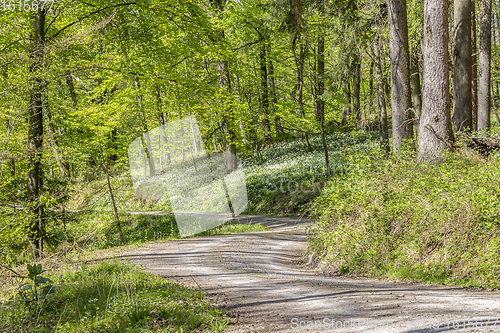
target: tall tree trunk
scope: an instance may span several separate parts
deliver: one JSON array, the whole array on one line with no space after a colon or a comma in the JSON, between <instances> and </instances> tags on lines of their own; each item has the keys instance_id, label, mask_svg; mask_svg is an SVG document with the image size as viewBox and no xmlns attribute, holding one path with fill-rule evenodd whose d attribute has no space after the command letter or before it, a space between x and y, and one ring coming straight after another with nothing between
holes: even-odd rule
<instances>
[{"instance_id":1,"label":"tall tree trunk","mask_svg":"<svg viewBox=\"0 0 500 333\"><path fill-rule=\"evenodd\" d=\"M372 114L374 113L374 78L375 62L373 59L370 63L369 82L369 113Z\"/></svg>"},{"instance_id":2,"label":"tall tree trunk","mask_svg":"<svg viewBox=\"0 0 500 333\"><path fill-rule=\"evenodd\" d=\"M224 134L224 148L226 152L224 156L226 173L231 173L237 169L236 146L236 136L232 129L233 115L233 111L231 107L228 109L223 111L222 122L222 126ZM217 61L218 83L218 87L222 89L225 94L229 94L231 89L231 85L227 61L223 60ZM211 0L210 2L215 9L218 16L222 19L223 15L224 7L226 0ZM221 28L218 32L220 40L224 40L225 36L225 32ZM225 105L224 100L222 104Z\"/></svg>"},{"instance_id":3,"label":"tall tree trunk","mask_svg":"<svg viewBox=\"0 0 500 333\"><path fill-rule=\"evenodd\" d=\"M33 46L30 56L30 100L28 122L28 185L27 187L29 200L33 202L32 211L33 218L30 224L30 239L33 246L34 253L36 257L40 256L43 250L43 245L44 229L42 216L43 214L43 206L40 200L40 196L43 185L42 180L42 169L41 165L43 144L43 116L42 109L43 87L43 81L41 77L43 66L45 34L45 25L46 11L40 9L34 14L33 39Z\"/></svg>"},{"instance_id":4,"label":"tall tree trunk","mask_svg":"<svg viewBox=\"0 0 500 333\"><path fill-rule=\"evenodd\" d=\"M477 70L477 39L476 28L475 1L471 1L471 56L471 69L472 73L471 80L471 97L472 101L471 114L472 120L471 125L473 131L477 131L478 117L478 103Z\"/></svg>"},{"instance_id":5,"label":"tall tree trunk","mask_svg":"<svg viewBox=\"0 0 500 333\"><path fill-rule=\"evenodd\" d=\"M283 126L281 122L281 117L276 114L276 105L278 105L278 98L276 94L276 83L274 77L274 67L273 62L271 58L271 50L270 41L268 41L267 50L267 65L268 69L269 88L269 92L271 96L271 100L274 117L274 128L276 132L277 137L283 135Z\"/></svg>"},{"instance_id":6,"label":"tall tree trunk","mask_svg":"<svg viewBox=\"0 0 500 333\"><path fill-rule=\"evenodd\" d=\"M276 135L278 137L284 134L282 123L280 116L276 114L278 109L276 109L278 101L277 100L276 87L275 82L274 67L273 62L271 58L271 50L270 41L268 40L267 48L267 52L268 70L269 90L271 99L273 115L274 113L275 115L274 119Z\"/></svg>"},{"instance_id":7,"label":"tall tree trunk","mask_svg":"<svg viewBox=\"0 0 500 333\"><path fill-rule=\"evenodd\" d=\"M49 105L47 100L45 100L43 108L46 116L47 126L48 132L50 139L50 144L52 148L56 162L60 171L61 177L64 179L70 179L70 174L68 164L64 161L62 156L52 120L51 109L50 111Z\"/></svg>"},{"instance_id":8,"label":"tall tree trunk","mask_svg":"<svg viewBox=\"0 0 500 333\"><path fill-rule=\"evenodd\" d=\"M101 157L103 167L105 171L107 182L108 188L110 195L111 201L112 203L115 220L119 233L122 246L123 245L125 245L124 237L123 234L117 208L114 195L110 181L109 171L107 166L102 148L103 147L100 147Z\"/></svg>"},{"instance_id":9,"label":"tall tree trunk","mask_svg":"<svg viewBox=\"0 0 500 333\"><path fill-rule=\"evenodd\" d=\"M403 140L412 138L413 134L411 113L409 110L411 106L410 77L410 65L408 39L406 0L388 0L389 22L390 48L391 78L392 125L393 147L394 153L401 147Z\"/></svg>"},{"instance_id":10,"label":"tall tree trunk","mask_svg":"<svg viewBox=\"0 0 500 333\"><path fill-rule=\"evenodd\" d=\"M77 107L77 99L72 77L70 72L68 71L66 71L65 76L65 81L67 86L69 90L73 105L73 109Z\"/></svg>"},{"instance_id":11,"label":"tall tree trunk","mask_svg":"<svg viewBox=\"0 0 500 333\"><path fill-rule=\"evenodd\" d=\"M262 122L264 134L264 139L266 143L271 143L271 133L269 117L269 102L267 66L266 48L265 43L262 43L260 51L260 67L261 89L261 99L262 111L263 117Z\"/></svg>"},{"instance_id":12,"label":"tall tree trunk","mask_svg":"<svg viewBox=\"0 0 500 333\"><path fill-rule=\"evenodd\" d=\"M451 122L450 113L449 78L448 29L448 2L443 0L424 0L424 26L423 49L423 68L422 113L420 121L418 140L418 162L424 162L441 159L444 151L450 148L450 144L454 139Z\"/></svg>"},{"instance_id":13,"label":"tall tree trunk","mask_svg":"<svg viewBox=\"0 0 500 333\"><path fill-rule=\"evenodd\" d=\"M342 125L347 125L351 111L350 113L350 84L349 82L347 70L343 72L342 79L342 88L343 96L342 119L341 121Z\"/></svg>"},{"instance_id":14,"label":"tall tree trunk","mask_svg":"<svg viewBox=\"0 0 500 333\"><path fill-rule=\"evenodd\" d=\"M361 77L361 60L359 52L354 52L352 62L353 75L352 84L352 103L354 119L356 127L360 129L361 121L360 89Z\"/></svg>"},{"instance_id":15,"label":"tall tree trunk","mask_svg":"<svg viewBox=\"0 0 500 333\"><path fill-rule=\"evenodd\" d=\"M421 90L420 77L419 62L418 55L414 54L411 58L411 94L412 98L411 98L416 120L415 121L416 132L418 133L419 120L421 116L422 101Z\"/></svg>"},{"instance_id":16,"label":"tall tree trunk","mask_svg":"<svg viewBox=\"0 0 500 333\"><path fill-rule=\"evenodd\" d=\"M378 41L375 47L376 74L377 88L377 93L379 116L379 131L380 147L387 155L390 151L388 133L387 110L386 108L385 77L383 74L384 64L384 54L382 46L382 41L378 37Z\"/></svg>"},{"instance_id":17,"label":"tall tree trunk","mask_svg":"<svg viewBox=\"0 0 500 333\"><path fill-rule=\"evenodd\" d=\"M471 84L472 80L471 45L471 0L454 0L454 17L453 40L453 59L454 63L453 80L454 93L453 114L453 127L455 132L464 131L470 131L472 128L472 97Z\"/></svg>"},{"instance_id":18,"label":"tall tree trunk","mask_svg":"<svg viewBox=\"0 0 500 333\"><path fill-rule=\"evenodd\" d=\"M301 41L299 45L299 54L297 58L295 50L293 52L295 56L297 71L297 90L296 94L297 106L297 111L301 117L305 117L303 98L304 77L303 79L305 62L306 48L305 42L303 41L303 37L299 37ZM303 141L306 151L310 152L313 150L309 142L308 133L302 133Z\"/></svg>"},{"instance_id":19,"label":"tall tree trunk","mask_svg":"<svg viewBox=\"0 0 500 333\"><path fill-rule=\"evenodd\" d=\"M134 77L134 85L137 92L137 102L142 129L143 133L141 137L142 142L149 168L150 176L154 176L156 172L155 169L154 158L153 160L151 142L144 112L143 107L142 100L142 96L139 91L140 87L139 82L137 77Z\"/></svg>"},{"instance_id":20,"label":"tall tree trunk","mask_svg":"<svg viewBox=\"0 0 500 333\"><path fill-rule=\"evenodd\" d=\"M327 170L327 177L331 176L330 164L329 163L328 147L326 142L325 125L325 103L323 99L324 89L324 80L325 58L325 42L323 36L318 36L317 73L317 98L316 102L317 106L317 111L320 117L321 133L322 140L325 158L325 162ZM325 1L323 0L320 4L320 11L322 15L325 15L326 10L325 5Z\"/></svg>"},{"instance_id":21,"label":"tall tree trunk","mask_svg":"<svg viewBox=\"0 0 500 333\"><path fill-rule=\"evenodd\" d=\"M480 10L480 35L479 48L478 71L478 130L481 131L489 130L490 126L490 107L491 64L491 24L492 0L482 0Z\"/></svg>"}]
</instances>

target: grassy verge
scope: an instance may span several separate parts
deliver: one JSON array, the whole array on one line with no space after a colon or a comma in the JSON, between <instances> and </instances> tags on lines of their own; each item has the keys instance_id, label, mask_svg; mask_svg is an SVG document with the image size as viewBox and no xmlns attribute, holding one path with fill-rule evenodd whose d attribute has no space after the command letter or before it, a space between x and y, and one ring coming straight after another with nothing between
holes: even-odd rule
<instances>
[{"instance_id":1,"label":"grassy verge","mask_svg":"<svg viewBox=\"0 0 500 333\"><path fill-rule=\"evenodd\" d=\"M16 288L2 289L1 295L3 300L0 304L0 331L5 332L153 332L198 332L202 330L218 331L225 328L229 320L226 310L211 303L205 299L202 291L194 291L168 280L139 270L134 266L117 261L108 261L95 264L83 265L75 271L70 269L47 275L54 281L55 293L37 301L26 302L16 295Z\"/></svg>"},{"instance_id":2,"label":"grassy verge","mask_svg":"<svg viewBox=\"0 0 500 333\"><path fill-rule=\"evenodd\" d=\"M67 254L80 251L91 251L101 249L106 249L121 246L117 225L111 212L82 212L80 213L66 213L60 216L54 216L48 224L48 239L52 252ZM157 241L167 241L180 238L175 219L173 215L128 214L122 213L120 218L126 246ZM212 235L247 232L266 231L270 229L259 224L251 225L240 224L236 222L229 222L191 237L200 237Z\"/></svg>"},{"instance_id":3,"label":"grassy verge","mask_svg":"<svg viewBox=\"0 0 500 333\"><path fill-rule=\"evenodd\" d=\"M374 150L369 153L354 154L350 161L351 168L347 175L333 178L326 186L322 194L316 201L314 210L321 221L311 228L310 251L316 253L326 269L337 273L348 273L369 276L380 276L397 279L493 288L500 288L500 180L500 164L495 156L487 160L474 157L466 157L457 153L448 155L444 162L437 164L416 164L413 152L386 159Z\"/></svg>"}]
</instances>

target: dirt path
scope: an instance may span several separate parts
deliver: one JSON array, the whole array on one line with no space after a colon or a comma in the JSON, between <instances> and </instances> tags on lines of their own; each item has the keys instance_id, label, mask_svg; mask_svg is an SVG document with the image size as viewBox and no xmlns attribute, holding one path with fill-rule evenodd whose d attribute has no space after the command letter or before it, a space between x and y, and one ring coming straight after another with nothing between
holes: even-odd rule
<instances>
[{"instance_id":1,"label":"dirt path","mask_svg":"<svg viewBox=\"0 0 500 333\"><path fill-rule=\"evenodd\" d=\"M306 247L305 222L289 217L245 216L246 223L259 223L269 226L270 232L224 235L151 244L123 253L122 257L143 265L147 270L195 288L201 287L207 295L228 306L238 325L229 332L405 332L500 332L500 293L451 287L396 283L369 279L322 276L308 270L301 262L301 253Z\"/></svg>"}]
</instances>

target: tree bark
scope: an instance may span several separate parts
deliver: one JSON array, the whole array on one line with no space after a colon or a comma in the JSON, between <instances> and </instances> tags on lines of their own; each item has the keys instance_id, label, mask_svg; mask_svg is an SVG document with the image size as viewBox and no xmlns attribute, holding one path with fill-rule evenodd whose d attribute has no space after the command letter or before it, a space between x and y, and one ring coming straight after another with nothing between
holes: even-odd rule
<instances>
[{"instance_id":1,"label":"tree bark","mask_svg":"<svg viewBox=\"0 0 500 333\"><path fill-rule=\"evenodd\" d=\"M267 50L268 71L269 89L271 100L272 106L272 110L275 115L274 119L275 123L275 129L277 138L278 137L284 134L282 123L280 116L276 115L277 111L276 107L277 105L277 98L275 81L274 68L273 62L270 56L271 54L271 46L269 45L270 41L268 41Z\"/></svg>"},{"instance_id":2,"label":"tree bark","mask_svg":"<svg viewBox=\"0 0 500 333\"><path fill-rule=\"evenodd\" d=\"M408 39L406 0L388 0L389 22L390 48L391 78L392 125L393 147L394 153L402 146L403 140L412 138L413 134L411 113L409 110L411 106L410 83L410 65Z\"/></svg>"},{"instance_id":3,"label":"tree bark","mask_svg":"<svg viewBox=\"0 0 500 333\"><path fill-rule=\"evenodd\" d=\"M262 111L263 117L262 122L264 134L264 139L266 143L271 143L271 133L269 117L269 102L267 66L266 47L264 43L262 43L260 51L260 66L261 88L261 99Z\"/></svg>"},{"instance_id":4,"label":"tree bark","mask_svg":"<svg viewBox=\"0 0 500 333\"><path fill-rule=\"evenodd\" d=\"M118 213L114 195L110 181L109 171L105 161L104 153L103 152L102 147L100 147L101 157L103 167L105 171L107 182L109 192L112 203L114 214L115 219L119 233L121 242L122 245L126 245L125 244L124 238Z\"/></svg>"},{"instance_id":5,"label":"tree bark","mask_svg":"<svg viewBox=\"0 0 500 333\"><path fill-rule=\"evenodd\" d=\"M376 76L377 86L377 94L379 114L379 131L380 147L387 155L390 151L388 133L388 129L387 116L385 86L386 85L385 78L383 74L384 60L384 53L382 47L382 43L379 37L377 45L375 45Z\"/></svg>"},{"instance_id":6,"label":"tree bark","mask_svg":"<svg viewBox=\"0 0 500 333\"><path fill-rule=\"evenodd\" d=\"M41 77L41 72L43 68L45 33L45 26L46 10L39 9L34 15L33 38L33 46L30 56L30 100L28 120L28 184L27 188L28 192L28 197L33 203L32 213L33 217L30 224L30 238L33 248L35 256L39 257L43 251L43 245L44 229L42 216L43 214L43 206L40 200L40 196L43 185L42 180L42 169L41 165L43 145L43 115L42 111L43 85L43 81Z\"/></svg>"},{"instance_id":7,"label":"tree bark","mask_svg":"<svg viewBox=\"0 0 500 333\"><path fill-rule=\"evenodd\" d=\"M360 128L361 119L360 100L360 94L361 72L361 60L359 52L354 52L352 62L353 75L352 84L352 103L354 119L356 127Z\"/></svg>"},{"instance_id":8,"label":"tree bark","mask_svg":"<svg viewBox=\"0 0 500 333\"><path fill-rule=\"evenodd\" d=\"M444 151L449 149L451 144L454 140L450 115L449 77L448 32L448 2L444 0L424 0L424 26L423 49L423 70L422 111L419 129L418 142L418 162L427 162L441 159Z\"/></svg>"},{"instance_id":9,"label":"tree bark","mask_svg":"<svg viewBox=\"0 0 500 333\"><path fill-rule=\"evenodd\" d=\"M154 176L156 172L155 167L154 160L152 154L151 140L150 139L147 125L142 102L142 96L139 91L140 89L138 78L135 75L134 80L134 86L137 92L137 104L143 133L141 137L142 142L149 168L150 176Z\"/></svg>"},{"instance_id":10,"label":"tree bark","mask_svg":"<svg viewBox=\"0 0 500 333\"><path fill-rule=\"evenodd\" d=\"M297 70L297 90L296 94L297 106L297 111L301 117L305 117L303 98L303 92L304 80L303 76L305 63L306 47L302 37L300 37L299 49L299 53L298 58L294 49L294 53L293 51L295 57ZM302 133L304 147L305 147L306 151L310 152L313 150L309 142L309 139L307 133Z\"/></svg>"},{"instance_id":11,"label":"tree bark","mask_svg":"<svg viewBox=\"0 0 500 333\"><path fill-rule=\"evenodd\" d=\"M471 125L473 131L477 131L478 111L478 98L477 75L477 41L476 26L475 5L475 1L471 1L471 64L471 69L472 73L471 78L471 97L472 101L471 114L472 120Z\"/></svg>"},{"instance_id":12,"label":"tree bark","mask_svg":"<svg viewBox=\"0 0 500 333\"><path fill-rule=\"evenodd\" d=\"M63 159L62 155L57 138L52 120L51 112L47 101L46 99L43 107L46 117L48 133L50 138L50 142L54 155L57 164L60 171L61 177L66 180L70 178L70 174L69 170L68 165Z\"/></svg>"},{"instance_id":13,"label":"tree bark","mask_svg":"<svg viewBox=\"0 0 500 333\"><path fill-rule=\"evenodd\" d=\"M485 131L490 129L490 107L491 64L491 12L492 0L482 0L480 10L480 33L478 65L478 131Z\"/></svg>"},{"instance_id":14,"label":"tree bark","mask_svg":"<svg viewBox=\"0 0 500 333\"><path fill-rule=\"evenodd\" d=\"M374 113L374 78L375 62L373 59L370 63L369 85L369 113L372 114Z\"/></svg>"},{"instance_id":15,"label":"tree bark","mask_svg":"<svg viewBox=\"0 0 500 333\"><path fill-rule=\"evenodd\" d=\"M345 71L342 76L342 85L343 99L342 120L342 125L347 125L351 111L350 113L350 85L348 77L348 73Z\"/></svg>"},{"instance_id":16,"label":"tree bark","mask_svg":"<svg viewBox=\"0 0 500 333\"><path fill-rule=\"evenodd\" d=\"M73 105L73 109L77 107L77 99L72 77L70 72L68 71L66 71L65 77L65 81L67 86L69 90Z\"/></svg>"},{"instance_id":17,"label":"tree bark","mask_svg":"<svg viewBox=\"0 0 500 333\"><path fill-rule=\"evenodd\" d=\"M453 127L456 132L470 131L472 128L472 95L471 84L472 80L471 37L471 0L454 0L454 17L453 40L453 59L454 63L453 80L454 99L453 108Z\"/></svg>"},{"instance_id":18,"label":"tree bark","mask_svg":"<svg viewBox=\"0 0 500 333\"><path fill-rule=\"evenodd\" d=\"M422 100L421 91L420 76L418 55L414 54L411 60L411 94L412 98L411 98L416 120L415 119L415 124L417 135L418 133L418 128L419 120L421 116Z\"/></svg>"}]
</instances>

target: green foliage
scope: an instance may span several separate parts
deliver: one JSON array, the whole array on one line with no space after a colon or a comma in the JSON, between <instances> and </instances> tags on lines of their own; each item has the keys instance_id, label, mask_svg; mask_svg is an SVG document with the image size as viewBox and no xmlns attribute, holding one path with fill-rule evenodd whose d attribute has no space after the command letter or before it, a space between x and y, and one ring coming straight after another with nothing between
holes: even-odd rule
<instances>
[{"instance_id":1,"label":"green foliage","mask_svg":"<svg viewBox=\"0 0 500 333\"><path fill-rule=\"evenodd\" d=\"M42 273L46 272L46 270L43 270L41 264L33 265L27 264L28 278L30 281L30 283L25 283L21 284L18 288L18 294L22 302L33 303L39 304L38 303L43 300L50 294L54 294L56 291L55 287L52 284L52 280L46 277L41 276Z\"/></svg>"},{"instance_id":2,"label":"green foliage","mask_svg":"<svg viewBox=\"0 0 500 333\"><path fill-rule=\"evenodd\" d=\"M51 276L58 287L58 292L42 300L39 311L31 308L27 310L15 298L0 305L0 331L42 332L176 332L197 332L201 330L219 331L225 328L228 321L226 310L211 304L205 300L202 291L190 290L164 278L141 271L132 265L117 261L105 261L93 264L84 264L76 270L70 268Z\"/></svg>"},{"instance_id":3,"label":"green foliage","mask_svg":"<svg viewBox=\"0 0 500 333\"><path fill-rule=\"evenodd\" d=\"M321 196L316 200L314 210L321 221L311 227L310 251L315 253L333 270L340 273L352 273L370 276L384 276L392 278L498 288L500 287L500 258L498 254L500 239L500 204L498 199L500 166L496 157L487 161L454 153L447 156L444 162L437 164L416 164L413 152L409 150L397 157L393 155L387 159L378 151L373 150L362 154L353 154L350 160L350 168L347 175L334 177L325 187Z\"/></svg>"}]
</instances>

